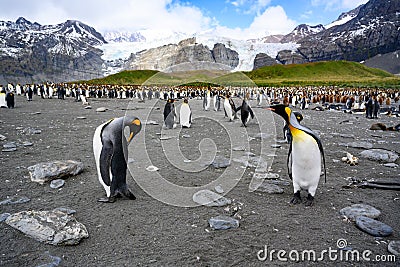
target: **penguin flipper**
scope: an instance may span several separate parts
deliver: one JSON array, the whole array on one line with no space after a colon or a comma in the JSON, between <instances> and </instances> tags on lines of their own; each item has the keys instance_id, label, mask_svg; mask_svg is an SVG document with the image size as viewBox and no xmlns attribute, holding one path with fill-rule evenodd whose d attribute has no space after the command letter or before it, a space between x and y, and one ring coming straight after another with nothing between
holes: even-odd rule
<instances>
[{"instance_id":1,"label":"penguin flipper","mask_svg":"<svg viewBox=\"0 0 400 267\"><path fill-rule=\"evenodd\" d=\"M113 152L112 154L112 146L111 146L108 144L103 144L103 147L100 156L100 171L102 179L105 184L105 185L110 186L111 184L110 173L110 169Z\"/></svg>"},{"instance_id":2,"label":"penguin flipper","mask_svg":"<svg viewBox=\"0 0 400 267\"><path fill-rule=\"evenodd\" d=\"M290 179L293 180L292 175L292 153L291 155L292 149L292 143L290 142L288 155L287 162L288 174Z\"/></svg>"},{"instance_id":3,"label":"penguin flipper","mask_svg":"<svg viewBox=\"0 0 400 267\"><path fill-rule=\"evenodd\" d=\"M250 106L248 108L252 119L254 119L254 114Z\"/></svg>"},{"instance_id":4,"label":"penguin flipper","mask_svg":"<svg viewBox=\"0 0 400 267\"><path fill-rule=\"evenodd\" d=\"M237 107L239 108L233 109L235 111L233 112L237 112L241 110L242 106Z\"/></svg>"}]
</instances>

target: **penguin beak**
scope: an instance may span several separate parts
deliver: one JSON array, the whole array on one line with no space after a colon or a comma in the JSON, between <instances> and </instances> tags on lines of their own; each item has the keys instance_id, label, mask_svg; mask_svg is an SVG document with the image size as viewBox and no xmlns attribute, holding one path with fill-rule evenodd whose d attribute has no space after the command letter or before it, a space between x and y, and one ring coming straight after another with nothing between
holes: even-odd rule
<instances>
[{"instance_id":1,"label":"penguin beak","mask_svg":"<svg viewBox=\"0 0 400 267\"><path fill-rule=\"evenodd\" d=\"M128 139L128 142L129 144L132 139L134 135L134 134L135 133L131 132Z\"/></svg>"}]
</instances>

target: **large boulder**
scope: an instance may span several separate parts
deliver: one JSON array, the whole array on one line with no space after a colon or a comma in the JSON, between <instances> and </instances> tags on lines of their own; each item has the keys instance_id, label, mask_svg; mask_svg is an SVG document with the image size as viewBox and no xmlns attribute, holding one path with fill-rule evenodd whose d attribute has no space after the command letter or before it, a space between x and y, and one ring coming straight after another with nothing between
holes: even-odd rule
<instances>
[{"instance_id":1,"label":"large boulder","mask_svg":"<svg viewBox=\"0 0 400 267\"><path fill-rule=\"evenodd\" d=\"M71 160L64 161L59 161L40 163L27 167L30 174L31 181L37 182L41 184L52 180L70 176L76 175L82 172L84 168L82 162L75 161Z\"/></svg>"},{"instance_id":2,"label":"large boulder","mask_svg":"<svg viewBox=\"0 0 400 267\"><path fill-rule=\"evenodd\" d=\"M9 215L5 221L10 226L22 232L28 236L38 241L53 245L77 245L83 238L87 238L89 235L85 225L79 222L70 214L62 209L55 209L50 211L23 211Z\"/></svg>"}]
</instances>

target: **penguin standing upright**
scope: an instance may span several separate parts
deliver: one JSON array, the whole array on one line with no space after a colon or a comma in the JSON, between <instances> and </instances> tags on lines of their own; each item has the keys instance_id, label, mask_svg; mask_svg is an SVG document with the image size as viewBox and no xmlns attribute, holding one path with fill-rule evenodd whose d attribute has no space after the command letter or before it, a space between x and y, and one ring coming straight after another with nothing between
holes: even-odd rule
<instances>
[{"instance_id":1,"label":"penguin standing upright","mask_svg":"<svg viewBox=\"0 0 400 267\"><path fill-rule=\"evenodd\" d=\"M219 92L216 92L213 98L214 106L214 111L219 111L220 109L220 97L218 93Z\"/></svg>"},{"instance_id":2,"label":"penguin standing upright","mask_svg":"<svg viewBox=\"0 0 400 267\"><path fill-rule=\"evenodd\" d=\"M224 100L224 105L225 117L226 115L229 119L229 121L233 121L235 116L236 110L237 109L233 106L232 108L232 102L229 96L230 95L227 95Z\"/></svg>"},{"instance_id":3,"label":"penguin standing upright","mask_svg":"<svg viewBox=\"0 0 400 267\"><path fill-rule=\"evenodd\" d=\"M250 106L247 102L246 99L248 97L245 97L242 102L242 105L235 110L238 111L240 110L241 114L241 120L244 127L247 127L247 123L250 119L250 115L252 120L253 118L254 120L254 114Z\"/></svg>"},{"instance_id":4,"label":"penguin standing upright","mask_svg":"<svg viewBox=\"0 0 400 267\"><path fill-rule=\"evenodd\" d=\"M308 194L305 204L310 207L313 203L321 172L321 154L324 163L325 181L326 181L325 159L322 144L320 140L313 131L299 123L294 113L290 108L281 104L270 106L269 109L274 112L283 117L288 125L292 136L292 142L289 149L288 162L289 176L291 176L293 183L294 195L290 202L293 204L297 204L301 202L301 198L300 193L301 189L307 190Z\"/></svg>"},{"instance_id":5,"label":"penguin standing upright","mask_svg":"<svg viewBox=\"0 0 400 267\"><path fill-rule=\"evenodd\" d=\"M206 111L208 111L210 107L211 99L210 90L207 90L205 93L205 95L203 101L203 109Z\"/></svg>"},{"instance_id":6,"label":"penguin standing upright","mask_svg":"<svg viewBox=\"0 0 400 267\"><path fill-rule=\"evenodd\" d=\"M176 115L174 103L174 99L170 98L169 100L168 98L166 105L165 105L163 114L164 116L164 124L167 129L171 129L175 128L176 125L175 122Z\"/></svg>"},{"instance_id":7,"label":"penguin standing upright","mask_svg":"<svg viewBox=\"0 0 400 267\"><path fill-rule=\"evenodd\" d=\"M180 115L179 119L180 123L183 128L190 128L191 124L191 117L192 113L190 107L188 103L188 99L186 98L185 98L180 108Z\"/></svg>"},{"instance_id":8,"label":"penguin standing upright","mask_svg":"<svg viewBox=\"0 0 400 267\"><path fill-rule=\"evenodd\" d=\"M133 137L139 133L141 129L141 121L136 117L131 116L129 117L123 117L112 119L102 124L96 128L93 139L93 148L99 180L106 192L107 197L98 199L101 202L114 202L116 197L123 195L133 200L137 199L129 189L126 183L127 162L128 152L127 148ZM129 136L127 141L124 134L125 127L129 127Z\"/></svg>"},{"instance_id":9,"label":"penguin standing upright","mask_svg":"<svg viewBox=\"0 0 400 267\"><path fill-rule=\"evenodd\" d=\"M12 92L8 92L6 95L5 99L7 103L7 107L10 108L14 108L15 106L15 100L14 93Z\"/></svg>"}]
</instances>

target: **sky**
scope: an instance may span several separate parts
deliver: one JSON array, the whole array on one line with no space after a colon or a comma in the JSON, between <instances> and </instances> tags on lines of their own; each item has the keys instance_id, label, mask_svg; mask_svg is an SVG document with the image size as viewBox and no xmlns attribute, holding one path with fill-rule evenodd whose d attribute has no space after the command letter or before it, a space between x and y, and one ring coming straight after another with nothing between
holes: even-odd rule
<instances>
[{"instance_id":1,"label":"sky","mask_svg":"<svg viewBox=\"0 0 400 267\"><path fill-rule=\"evenodd\" d=\"M0 20L7 21L16 21L19 17L23 17L32 22L37 22L42 25L57 24L64 22L69 19L78 20L93 27L101 33L108 31L129 31L152 30L168 32L194 33L199 32L212 32L219 35L237 39L246 39L257 38L275 34L286 34L292 31L298 24L305 23L311 25L321 24L326 25L337 19L339 15L367 2L369 0L0 0Z\"/></svg>"}]
</instances>

